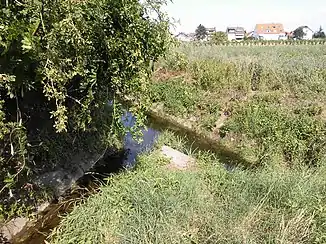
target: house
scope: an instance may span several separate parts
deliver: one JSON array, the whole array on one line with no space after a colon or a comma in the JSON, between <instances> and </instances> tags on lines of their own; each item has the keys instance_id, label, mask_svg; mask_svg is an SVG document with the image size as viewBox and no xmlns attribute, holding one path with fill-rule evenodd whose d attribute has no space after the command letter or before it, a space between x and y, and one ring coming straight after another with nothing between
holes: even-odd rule
<instances>
[{"instance_id":1,"label":"house","mask_svg":"<svg viewBox=\"0 0 326 244\"><path fill-rule=\"evenodd\" d=\"M206 28L206 31L208 35L211 35L216 32L216 28L214 27L212 28Z\"/></svg>"},{"instance_id":2,"label":"house","mask_svg":"<svg viewBox=\"0 0 326 244\"><path fill-rule=\"evenodd\" d=\"M207 37L206 40L209 40L216 31L216 28L214 27L212 28L206 28Z\"/></svg>"},{"instance_id":3,"label":"house","mask_svg":"<svg viewBox=\"0 0 326 244\"><path fill-rule=\"evenodd\" d=\"M187 42L194 41L195 39L195 33L191 33L187 34L183 32L181 32L174 37L176 38L180 41Z\"/></svg>"},{"instance_id":4,"label":"house","mask_svg":"<svg viewBox=\"0 0 326 244\"><path fill-rule=\"evenodd\" d=\"M279 23L267 23L263 24L257 24L254 31L254 36L256 39L267 40L279 40L286 39L286 35L284 29L283 24Z\"/></svg>"},{"instance_id":5,"label":"house","mask_svg":"<svg viewBox=\"0 0 326 244\"><path fill-rule=\"evenodd\" d=\"M312 39L314 34L313 30L312 30L307 26L301 26L297 28L294 32L294 37L298 39L306 40L310 40ZM298 30L300 30L301 28L303 35L302 37L296 37L295 34Z\"/></svg>"},{"instance_id":6,"label":"house","mask_svg":"<svg viewBox=\"0 0 326 244\"><path fill-rule=\"evenodd\" d=\"M243 27L228 27L226 31L227 36L229 41L236 40L243 40L245 36L245 31Z\"/></svg>"}]
</instances>

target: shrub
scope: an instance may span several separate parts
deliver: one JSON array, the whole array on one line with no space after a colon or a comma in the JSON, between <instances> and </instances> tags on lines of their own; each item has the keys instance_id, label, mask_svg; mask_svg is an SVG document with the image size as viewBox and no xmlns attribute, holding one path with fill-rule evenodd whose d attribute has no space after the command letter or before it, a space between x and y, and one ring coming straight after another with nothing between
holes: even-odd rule
<instances>
[{"instance_id":1,"label":"shrub","mask_svg":"<svg viewBox=\"0 0 326 244\"><path fill-rule=\"evenodd\" d=\"M76 1L64 0L27 0L22 2L14 1L1 1L0 20L1 31L0 36L0 101L2 105L0 109L0 143L1 147L0 162L0 209L8 203L7 198L11 195L14 202L19 198L18 192L10 189L14 184L18 190L38 172L48 167L52 161L54 165L66 161L64 155L76 153L76 149L89 151L98 150L123 133L120 121L121 107L119 99L123 99L125 95L132 95L138 105L133 110L141 114L146 104L146 87L150 61L155 61L165 51L169 37L167 20L160 10L164 1L146 1L142 3L136 0L129 1L99 0ZM113 101L113 109L108 110L107 105L108 101ZM152 19L154 11L158 17Z\"/></svg>"}]
</instances>

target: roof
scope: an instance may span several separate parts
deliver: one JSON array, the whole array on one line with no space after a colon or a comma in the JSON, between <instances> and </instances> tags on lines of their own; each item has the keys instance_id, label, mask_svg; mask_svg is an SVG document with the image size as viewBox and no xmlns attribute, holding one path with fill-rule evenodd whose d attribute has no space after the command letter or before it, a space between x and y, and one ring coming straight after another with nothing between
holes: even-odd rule
<instances>
[{"instance_id":1,"label":"roof","mask_svg":"<svg viewBox=\"0 0 326 244\"><path fill-rule=\"evenodd\" d=\"M174 36L177 38L183 37L184 38L194 39L195 37L195 33L187 33L181 32L176 35Z\"/></svg>"},{"instance_id":2,"label":"roof","mask_svg":"<svg viewBox=\"0 0 326 244\"><path fill-rule=\"evenodd\" d=\"M206 31L209 32L216 32L216 28L214 27L212 28L206 28Z\"/></svg>"},{"instance_id":3,"label":"roof","mask_svg":"<svg viewBox=\"0 0 326 244\"><path fill-rule=\"evenodd\" d=\"M313 32L314 31L307 26L301 26L296 29L303 28L301 29L306 28Z\"/></svg>"},{"instance_id":4,"label":"roof","mask_svg":"<svg viewBox=\"0 0 326 244\"><path fill-rule=\"evenodd\" d=\"M195 33L187 33L189 34L182 32L181 32L177 34L176 37L183 36L187 37L191 37L195 36Z\"/></svg>"},{"instance_id":5,"label":"roof","mask_svg":"<svg viewBox=\"0 0 326 244\"><path fill-rule=\"evenodd\" d=\"M255 33L258 34L280 34L285 32L283 24L279 23L266 23L264 24L257 24L255 28Z\"/></svg>"},{"instance_id":6,"label":"roof","mask_svg":"<svg viewBox=\"0 0 326 244\"><path fill-rule=\"evenodd\" d=\"M245 31L243 27L227 27L227 32L231 31L229 30L234 30L236 32L240 32L244 33Z\"/></svg>"}]
</instances>

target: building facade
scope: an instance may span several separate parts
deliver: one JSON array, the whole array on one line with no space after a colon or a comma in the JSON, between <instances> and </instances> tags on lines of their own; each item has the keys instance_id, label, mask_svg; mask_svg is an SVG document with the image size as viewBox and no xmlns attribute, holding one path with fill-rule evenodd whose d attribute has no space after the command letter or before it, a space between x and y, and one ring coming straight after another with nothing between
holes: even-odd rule
<instances>
[{"instance_id":1,"label":"building facade","mask_svg":"<svg viewBox=\"0 0 326 244\"><path fill-rule=\"evenodd\" d=\"M313 30L312 30L307 26L303 26L301 27L302 29L304 34L302 39L305 40L312 40L313 38L314 33Z\"/></svg>"},{"instance_id":2,"label":"building facade","mask_svg":"<svg viewBox=\"0 0 326 244\"><path fill-rule=\"evenodd\" d=\"M190 42L195 40L195 33L191 33L187 34L183 32L182 32L178 34L174 37L180 41L185 42Z\"/></svg>"},{"instance_id":3,"label":"building facade","mask_svg":"<svg viewBox=\"0 0 326 244\"><path fill-rule=\"evenodd\" d=\"M279 40L286 39L286 35L284 29L283 24L279 23L266 23L264 24L257 24L255 28L253 36L254 36L254 38L262 40Z\"/></svg>"},{"instance_id":4,"label":"building facade","mask_svg":"<svg viewBox=\"0 0 326 244\"><path fill-rule=\"evenodd\" d=\"M244 39L245 37L245 31L243 27L228 27L226 31L227 36L229 41L237 40L240 41Z\"/></svg>"}]
</instances>

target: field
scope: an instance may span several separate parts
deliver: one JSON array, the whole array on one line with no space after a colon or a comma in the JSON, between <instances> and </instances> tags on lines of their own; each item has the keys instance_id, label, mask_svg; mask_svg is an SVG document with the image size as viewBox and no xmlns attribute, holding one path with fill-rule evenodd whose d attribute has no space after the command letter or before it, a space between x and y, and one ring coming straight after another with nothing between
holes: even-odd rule
<instances>
[{"instance_id":1,"label":"field","mask_svg":"<svg viewBox=\"0 0 326 244\"><path fill-rule=\"evenodd\" d=\"M232 47L210 46L197 46L185 45L173 50L166 60L162 61L156 73L150 90L153 102L163 115L167 114L181 120L190 127L217 140L242 156L247 167L251 166L274 163L288 165L301 164L318 165L325 155L325 125L326 113L325 109L326 81L326 50L324 46L285 46L263 47Z\"/></svg>"},{"instance_id":2,"label":"field","mask_svg":"<svg viewBox=\"0 0 326 244\"><path fill-rule=\"evenodd\" d=\"M139 156L136 168L109 179L107 185L101 187L101 193L88 199L65 218L51 236L52 243L279 243L326 243L326 237L326 184L325 180L326 172L326 113L325 109L326 81L326 50L324 46L225 47L219 46L195 46L187 45L174 48L165 59L158 64L149 90L154 110L179 122L205 136L209 137L238 155L241 161L231 162L238 166L230 171L223 166L226 162L216 154L189 147L185 140L169 131L163 133L152 151ZM164 143L196 158L196 168L188 171L170 171L162 167L169 162L160 156L159 149Z\"/></svg>"}]
</instances>

